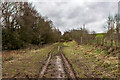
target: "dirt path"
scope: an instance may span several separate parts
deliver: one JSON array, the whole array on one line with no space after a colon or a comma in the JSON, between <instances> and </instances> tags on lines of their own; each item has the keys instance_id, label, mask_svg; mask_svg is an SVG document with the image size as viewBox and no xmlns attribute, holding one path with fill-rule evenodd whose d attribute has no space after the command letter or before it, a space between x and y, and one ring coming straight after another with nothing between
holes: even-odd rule
<instances>
[{"instance_id":1,"label":"dirt path","mask_svg":"<svg viewBox=\"0 0 120 80\"><path fill-rule=\"evenodd\" d=\"M64 69L62 61L60 56L58 55L53 55L47 68L43 77L46 78L66 78L67 76L65 72L65 69Z\"/></svg>"},{"instance_id":2,"label":"dirt path","mask_svg":"<svg viewBox=\"0 0 120 80\"><path fill-rule=\"evenodd\" d=\"M58 74L57 72L57 78L65 78L66 76L63 66L62 60L61 60L60 56L56 56L57 60L56 58L56 65Z\"/></svg>"},{"instance_id":3,"label":"dirt path","mask_svg":"<svg viewBox=\"0 0 120 80\"><path fill-rule=\"evenodd\" d=\"M42 78L64 78L62 79L69 78L76 78L72 76L74 76L74 74L67 60L66 60L64 55L62 55L60 47L58 47L57 50L57 52L53 53L55 52L50 53L52 54L51 59L49 57L47 58L51 60L47 60L47 61L44 67L42 68L45 69L41 71L40 75L44 75L39 77Z\"/></svg>"}]
</instances>

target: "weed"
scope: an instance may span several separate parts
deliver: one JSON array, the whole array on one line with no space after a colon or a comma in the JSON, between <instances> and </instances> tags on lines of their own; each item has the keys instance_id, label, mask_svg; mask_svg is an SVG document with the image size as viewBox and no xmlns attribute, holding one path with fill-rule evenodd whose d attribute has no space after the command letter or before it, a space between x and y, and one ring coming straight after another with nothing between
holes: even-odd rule
<instances>
[{"instance_id":1,"label":"weed","mask_svg":"<svg viewBox=\"0 0 120 80\"><path fill-rule=\"evenodd\" d=\"M3 62L4 61L9 61L15 59L13 58L15 57L12 56L4 58Z\"/></svg>"},{"instance_id":2,"label":"weed","mask_svg":"<svg viewBox=\"0 0 120 80\"><path fill-rule=\"evenodd\" d=\"M108 55L109 53L107 51L103 50L102 53Z\"/></svg>"}]
</instances>

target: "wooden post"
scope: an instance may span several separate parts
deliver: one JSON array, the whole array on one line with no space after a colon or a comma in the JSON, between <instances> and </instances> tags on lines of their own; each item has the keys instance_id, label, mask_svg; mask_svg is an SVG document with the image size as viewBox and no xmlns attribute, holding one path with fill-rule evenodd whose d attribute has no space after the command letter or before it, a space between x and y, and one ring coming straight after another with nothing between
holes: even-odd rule
<instances>
[{"instance_id":1,"label":"wooden post","mask_svg":"<svg viewBox=\"0 0 120 80\"><path fill-rule=\"evenodd\" d=\"M82 36L81 38L81 45L82 43Z\"/></svg>"}]
</instances>

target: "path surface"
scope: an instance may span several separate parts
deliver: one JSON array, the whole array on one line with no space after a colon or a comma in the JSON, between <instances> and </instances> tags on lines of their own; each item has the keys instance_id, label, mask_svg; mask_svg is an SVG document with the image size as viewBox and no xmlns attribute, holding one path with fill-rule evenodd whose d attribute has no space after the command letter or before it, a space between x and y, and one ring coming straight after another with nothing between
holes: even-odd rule
<instances>
[{"instance_id":1,"label":"path surface","mask_svg":"<svg viewBox=\"0 0 120 80\"><path fill-rule=\"evenodd\" d=\"M53 53L54 51L50 53L52 55L49 55L48 59L50 60L46 60L46 64L43 66L43 70L41 71L40 76L41 74L43 75L38 77L42 78L64 78L62 79L69 78L76 78L72 76L74 76L74 74L71 68L69 63L66 59L64 55L62 55L62 51L60 47L58 45L57 52L55 53Z\"/></svg>"},{"instance_id":2,"label":"path surface","mask_svg":"<svg viewBox=\"0 0 120 80\"><path fill-rule=\"evenodd\" d=\"M65 72L65 69L64 69L62 61L60 56L58 55L54 55L51 59L49 64L45 72L45 73L44 77L47 78L66 78L67 76Z\"/></svg>"},{"instance_id":3,"label":"path surface","mask_svg":"<svg viewBox=\"0 0 120 80\"><path fill-rule=\"evenodd\" d=\"M60 56L56 56L57 60L56 58L56 65L57 69L56 67L57 71L57 78L65 78L66 76L65 72L64 71L63 64L61 59Z\"/></svg>"}]
</instances>

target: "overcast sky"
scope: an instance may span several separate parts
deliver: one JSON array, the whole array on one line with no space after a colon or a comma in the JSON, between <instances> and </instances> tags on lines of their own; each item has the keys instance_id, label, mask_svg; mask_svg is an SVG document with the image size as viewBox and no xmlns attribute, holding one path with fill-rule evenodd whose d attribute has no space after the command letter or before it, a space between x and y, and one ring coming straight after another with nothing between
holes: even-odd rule
<instances>
[{"instance_id":1,"label":"overcast sky","mask_svg":"<svg viewBox=\"0 0 120 80\"><path fill-rule=\"evenodd\" d=\"M85 26L89 31L93 31L93 30L99 33L101 33L105 31L105 28L104 30L103 25L105 25L107 17L110 15L108 14L114 15L118 10L118 6L117 1L102 2L94 1L92 2L88 0L86 1L76 0L78 1L71 0L67 1L69 0L55 0L49 1L51 0L47 1L49 0L42 1L34 0L36 1L32 2L35 7L42 16L47 16L48 18L49 19L53 21L54 26L58 28L62 33L67 30L74 29L82 27L83 24L85 24ZM30 0L29 0L30 2L32 1Z\"/></svg>"}]
</instances>

